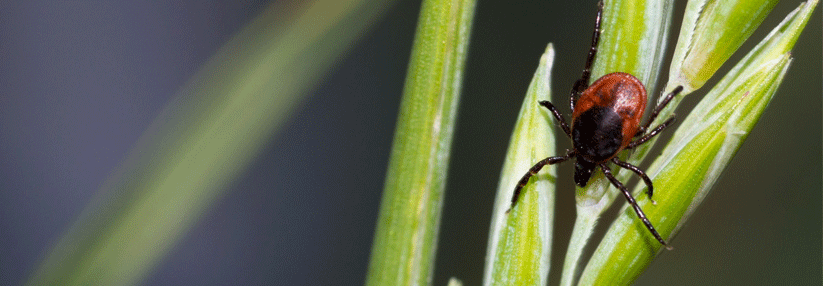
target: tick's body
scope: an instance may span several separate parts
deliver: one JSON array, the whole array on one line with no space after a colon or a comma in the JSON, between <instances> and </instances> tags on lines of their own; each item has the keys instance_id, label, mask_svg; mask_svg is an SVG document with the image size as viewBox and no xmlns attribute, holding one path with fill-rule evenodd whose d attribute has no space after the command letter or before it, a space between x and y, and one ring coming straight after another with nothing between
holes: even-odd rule
<instances>
[{"instance_id":1,"label":"tick's body","mask_svg":"<svg viewBox=\"0 0 823 286\"><path fill-rule=\"evenodd\" d=\"M538 103L550 110L559 122L565 134L572 139L573 149L563 156L551 157L542 160L529 169L515 187L510 210L516 205L520 191L543 166L562 162L574 158L576 162L574 179L578 186L585 187L594 171L599 167L610 182L621 191L649 231L664 246L669 247L652 225L624 185L613 176L608 165L609 161L630 170L642 178L648 187L647 192L651 199L653 192L652 182L644 172L637 167L619 160L616 156L621 150L633 148L647 141L673 122L674 116L647 133L649 126L659 113L683 87L678 87L665 97L653 111L645 125L640 124L646 105L647 99L645 87L637 78L627 73L616 72L605 75L589 85L592 64L596 54L600 31L600 22L602 11L602 2L600 2L591 46L583 73L572 89L570 99L572 111L572 124L570 128L555 107L546 100Z\"/></svg>"},{"instance_id":2,"label":"tick's body","mask_svg":"<svg viewBox=\"0 0 823 286\"><path fill-rule=\"evenodd\" d=\"M572 121L571 136L574 148L577 151L575 181L581 187L585 186L597 164L606 162L614 157L622 150L631 143L638 131L646 103L646 94L645 89L638 79L628 73L613 73L600 78L581 94L572 114Z\"/></svg>"}]
</instances>

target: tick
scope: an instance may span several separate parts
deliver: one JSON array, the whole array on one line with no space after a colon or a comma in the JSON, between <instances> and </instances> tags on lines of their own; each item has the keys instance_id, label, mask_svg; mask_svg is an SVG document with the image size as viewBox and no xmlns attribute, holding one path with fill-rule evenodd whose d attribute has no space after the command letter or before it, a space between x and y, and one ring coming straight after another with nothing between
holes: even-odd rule
<instances>
[{"instance_id":1,"label":"tick","mask_svg":"<svg viewBox=\"0 0 823 286\"><path fill-rule=\"evenodd\" d=\"M563 162L572 159L576 161L574 180L578 186L585 187L594 172L599 168L613 185L621 191L651 234L667 249L672 249L655 229L626 187L614 177L609 166L609 162L633 172L639 176L647 186L647 193L651 199L653 192L653 184L649 177L639 168L616 158L620 151L637 147L658 134L675 120L674 115L647 133L649 126L656 118L661 110L678 94L682 91L682 86L678 86L657 105L644 125L639 125L646 107L647 97L645 87L637 78L628 73L616 72L605 75L589 85L592 64L597 52L597 46L601 31L600 27L603 4L602 0L598 5L598 9L591 47L580 79L575 82L570 94L570 104L572 111L571 129L566 123L565 119L549 101L539 101L540 105L548 109L558 121L565 134L571 138L573 148L563 156L549 157L538 162L521 178L514 190L511 207L509 211L515 207L521 190L535 174L545 166Z\"/></svg>"}]
</instances>

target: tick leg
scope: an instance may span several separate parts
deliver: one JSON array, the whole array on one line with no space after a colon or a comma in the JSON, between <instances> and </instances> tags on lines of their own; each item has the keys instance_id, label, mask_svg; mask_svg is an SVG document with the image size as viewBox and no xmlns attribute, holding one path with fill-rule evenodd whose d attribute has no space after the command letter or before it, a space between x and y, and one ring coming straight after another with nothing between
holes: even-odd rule
<instances>
[{"instance_id":1,"label":"tick leg","mask_svg":"<svg viewBox=\"0 0 823 286\"><path fill-rule=\"evenodd\" d=\"M601 17L603 9L603 0L598 3L598 9L596 18L594 31L592 37L592 42L581 78L576 81L571 91L570 98L570 106L572 111L574 110L576 98L588 87L591 75L591 68L597 52L597 48L601 31Z\"/></svg>"},{"instance_id":2,"label":"tick leg","mask_svg":"<svg viewBox=\"0 0 823 286\"><path fill-rule=\"evenodd\" d=\"M643 126L639 126L641 127L638 127L638 130L633 138L635 138L642 137L646 131Z\"/></svg>"},{"instance_id":3,"label":"tick leg","mask_svg":"<svg viewBox=\"0 0 823 286\"><path fill-rule=\"evenodd\" d=\"M651 223L647 218L644 213L628 190L624 187L622 183L613 176L610 170L606 164L600 164L601 169L603 170L604 174L611 182L614 186L621 190L621 191L635 211L638 216L655 238L668 250L674 249L666 243L655 229Z\"/></svg>"},{"instance_id":4,"label":"tick leg","mask_svg":"<svg viewBox=\"0 0 823 286\"><path fill-rule=\"evenodd\" d=\"M558 121L559 121L561 127L566 134L567 136L571 137L571 133L569 128L561 114L558 111L549 101L540 101L539 104L550 110Z\"/></svg>"},{"instance_id":5,"label":"tick leg","mask_svg":"<svg viewBox=\"0 0 823 286\"><path fill-rule=\"evenodd\" d=\"M672 115L670 118L663 123L658 126L653 130L652 131L641 138L634 141L629 144L625 149L631 149L644 143L661 132L663 130L669 125L675 121L675 115Z\"/></svg>"},{"instance_id":6,"label":"tick leg","mask_svg":"<svg viewBox=\"0 0 823 286\"><path fill-rule=\"evenodd\" d=\"M640 129L644 132L649 128L651 124L656 118L662 109L666 107L673 98L677 95L683 90L683 86L677 86L674 90L665 97L655 108L649 118L646 124Z\"/></svg>"},{"instance_id":7,"label":"tick leg","mask_svg":"<svg viewBox=\"0 0 823 286\"><path fill-rule=\"evenodd\" d=\"M655 204L657 203L652 199L653 191L653 186L652 182L648 176L642 170L635 166L629 163L618 160L617 157L612 159L612 162L621 167L632 171L640 177L641 177L647 186L647 193L652 203Z\"/></svg>"},{"instance_id":8,"label":"tick leg","mask_svg":"<svg viewBox=\"0 0 823 286\"><path fill-rule=\"evenodd\" d=\"M538 173L544 166L559 163L567 160L571 158L575 153L575 151L570 151L567 155L563 156L549 157L542 160L530 168L528 172L521 178L515 188L511 201L511 206L506 212L507 214L513 209L517 202L520 193L523 188L528 182L530 178Z\"/></svg>"}]
</instances>

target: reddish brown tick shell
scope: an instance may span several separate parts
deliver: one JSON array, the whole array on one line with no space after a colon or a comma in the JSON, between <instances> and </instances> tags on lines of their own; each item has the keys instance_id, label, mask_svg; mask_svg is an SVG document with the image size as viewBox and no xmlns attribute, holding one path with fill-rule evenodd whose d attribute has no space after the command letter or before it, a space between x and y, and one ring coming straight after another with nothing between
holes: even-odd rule
<instances>
[{"instance_id":1,"label":"reddish brown tick shell","mask_svg":"<svg viewBox=\"0 0 823 286\"><path fill-rule=\"evenodd\" d=\"M575 120L584 112L594 107L605 107L615 111L622 119L622 133L623 135L621 147L618 152L631 143L639 128L642 117L646 107L647 97L645 88L641 82L631 74L619 72L615 72L603 76L590 85L581 95L577 102L572 114L572 125L574 125Z\"/></svg>"}]
</instances>

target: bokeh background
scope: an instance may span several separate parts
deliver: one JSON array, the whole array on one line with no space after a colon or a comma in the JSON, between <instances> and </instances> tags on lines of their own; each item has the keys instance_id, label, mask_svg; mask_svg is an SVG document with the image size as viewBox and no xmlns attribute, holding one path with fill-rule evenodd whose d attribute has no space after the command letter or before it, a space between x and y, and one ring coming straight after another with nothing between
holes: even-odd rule
<instances>
[{"instance_id":1,"label":"bokeh background","mask_svg":"<svg viewBox=\"0 0 823 286\"><path fill-rule=\"evenodd\" d=\"M178 1L171 3L120 1L5 1L0 4L0 251L0 285L23 284L56 242L88 204L104 180L120 165L133 145L178 90L234 34L262 10L271 1ZM356 285L364 282L395 121L420 5L419 1L400 0L387 12L315 87L259 156L143 282L148 285ZM671 241L676 250L662 253L636 283L643 285L821 285L821 216L822 84L821 14L819 6L793 51L795 59L773 101L711 193L676 238ZM567 4L562 1L478 1L447 186L433 284L443 286L452 275L473 286L481 282L492 203L505 150L518 109L545 45L553 41L557 52L552 81L556 106L567 107L567 91L580 73L588 47L594 16L594 5ZM572 179L560 181L556 214L551 284L557 283L574 216ZM798 5L799 1L782 1L720 73L726 71ZM701 90L689 96L677 111L682 117L717 80L716 76ZM674 23L679 23L686 2L678 0ZM561 178L572 174L571 164L558 167ZM670 39L675 40L680 24L674 24ZM618 201L608 214L613 215L624 202ZM596 233L601 236L609 223L603 222ZM559 151L571 147L562 139Z\"/></svg>"}]
</instances>

